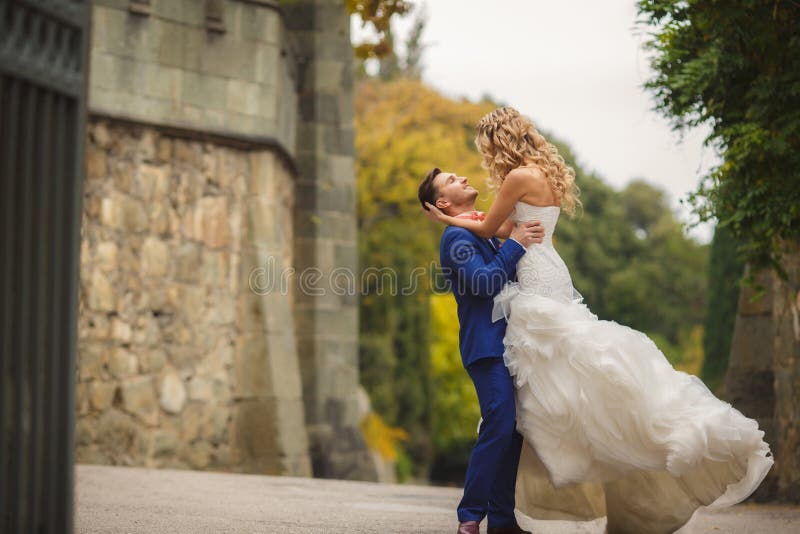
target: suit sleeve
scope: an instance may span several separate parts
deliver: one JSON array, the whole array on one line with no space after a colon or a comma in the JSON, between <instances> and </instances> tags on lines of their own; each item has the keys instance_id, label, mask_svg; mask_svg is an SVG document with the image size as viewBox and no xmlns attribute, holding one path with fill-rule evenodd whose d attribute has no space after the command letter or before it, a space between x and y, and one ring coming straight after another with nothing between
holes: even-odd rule
<instances>
[{"instance_id":1,"label":"suit sleeve","mask_svg":"<svg viewBox=\"0 0 800 534\"><path fill-rule=\"evenodd\" d=\"M487 263L483 258L477 244L477 238L468 231L452 230L445 232L442 238L440 249L440 259L443 269L452 274L452 279L458 287L453 287L453 291L461 291L483 298L493 298L503 287L507 282L515 276L517 263L526 250L518 242L508 239L499 250L492 260Z\"/></svg>"}]
</instances>

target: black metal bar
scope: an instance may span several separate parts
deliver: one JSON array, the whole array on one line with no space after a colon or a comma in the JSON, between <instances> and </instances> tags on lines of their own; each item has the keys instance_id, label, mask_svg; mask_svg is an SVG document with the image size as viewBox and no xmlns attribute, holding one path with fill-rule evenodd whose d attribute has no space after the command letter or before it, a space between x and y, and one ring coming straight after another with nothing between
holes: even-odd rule
<instances>
[{"instance_id":1,"label":"black metal bar","mask_svg":"<svg viewBox=\"0 0 800 534\"><path fill-rule=\"evenodd\" d=\"M2 245L2 281L3 286L2 319L2 354L1 358L3 375L2 408L0 412L0 429L2 429L2 455L0 462L0 517L4 531L10 532L13 514L10 501L12 494L10 493L12 464L14 453L12 442L15 430L14 423L16 392L17 385L12 378L14 373L13 335L16 324L14 309L14 301L11 297L14 285L14 226L16 191L19 184L18 180L7 180L0 184L4 190L2 215L3 219ZM21 82L10 78L2 77L4 87L2 100L4 116L1 152L3 157L0 162L4 176L9 177L16 175L20 88Z\"/></svg>"},{"instance_id":2,"label":"black metal bar","mask_svg":"<svg viewBox=\"0 0 800 534\"><path fill-rule=\"evenodd\" d=\"M83 166L83 142L86 117L85 100L70 100L67 104L69 110L66 116L71 126L72 144L80 146L80 150L64 150L65 167L69 174L64 202L65 218L70 223L63 225L62 247L65 260L62 310L59 316L64 318L63 325L64 330L62 356L59 360L61 373L58 382L61 397L64 401L58 407L58 434L63 441L57 450L60 479L60 485L68 499L62 511L63 519L70 524L70 533L72 528L74 510L72 504L74 489L75 382L77 335L77 324L80 236Z\"/></svg>"},{"instance_id":3,"label":"black metal bar","mask_svg":"<svg viewBox=\"0 0 800 534\"><path fill-rule=\"evenodd\" d=\"M47 461L48 467L48 511L47 515L53 523L54 534L58 532L57 525L64 520L63 502L59 500L59 494L55 488L59 488L58 463L58 456L56 447L51 445L48 450ZM53 145L54 154L61 155L66 147L69 133L64 119L66 112L66 97L58 96L56 102L56 110L54 128L55 139ZM58 414L59 398L58 385L61 378L56 360L52 358L49 372L49 381L52 392L48 399L48 412L47 419L54 433ZM54 318L58 318L62 307L65 280L63 276L54 276L52 293L51 310ZM66 173L63 162L60 158L55 160L53 171L53 177L55 186L54 193L55 198L60 199L64 198L66 187L64 182ZM63 340L63 330L64 326L61 321L55 320L50 324L50 337L54 340ZM53 216L57 226L64 218L64 205L63 201L56 201ZM54 256L53 268L55 273L62 273L64 259L59 253ZM60 346L54 346L51 354L55 356L59 354Z\"/></svg>"},{"instance_id":4,"label":"black metal bar","mask_svg":"<svg viewBox=\"0 0 800 534\"><path fill-rule=\"evenodd\" d=\"M52 415L49 409L52 395L53 383L51 377L50 361L49 357L53 354L56 346L54 337L48 334L52 331L52 327L58 316L53 309L52 304L53 287L59 274L52 267L55 261L55 254L52 247L48 247L44 264L51 275L47 277L45 288L46 299L43 314L46 320L41 326L42 336L44 340L43 352L45 356L44 366L41 370L44 391L51 393L43 395L41 401L42 409L43 431L46 435L52 426ZM41 457L43 468L41 475L42 484L40 513L44 520L44 524L41 530L44 534L52 531L54 517L49 513L51 500L53 499L53 489L48 482L48 475L54 467L48 453L53 445L48 445L43 449ZM46 169L48 197L47 207L48 217L47 228L54 228L58 223L54 215L60 203L59 198L55 194L56 164L53 158L48 158L49 165ZM58 120L56 113L59 95L50 94L47 109L53 120L49 123L46 133L45 142L47 146L55 148L54 141L55 137L54 130Z\"/></svg>"},{"instance_id":5,"label":"black metal bar","mask_svg":"<svg viewBox=\"0 0 800 534\"><path fill-rule=\"evenodd\" d=\"M51 181L52 145L48 142L50 137L53 93L49 91L37 91L40 102L38 108L36 152L37 174L36 205L41 206L34 230L35 272L40 274L35 283L36 298L32 300L34 307L32 315L36 329L36 334L31 341L32 351L32 385L31 392L34 403L32 411L32 432L36 437L33 448L31 500L30 513L36 532L43 531L48 518L42 514L43 506L43 475L50 466L45 463L44 453L48 439L48 426L44 418L44 409L45 399L49 391L44 376L47 353L45 348L48 340L44 334L52 316L47 309L47 290L54 275L50 268L52 246L49 246L50 230L54 225L52 218Z\"/></svg>"},{"instance_id":6,"label":"black metal bar","mask_svg":"<svg viewBox=\"0 0 800 534\"><path fill-rule=\"evenodd\" d=\"M17 239L16 260L19 269L15 287L17 307L20 319L20 325L17 336L17 393L18 397L17 432L16 494L24 499L18 509L19 515L18 532L27 532L29 522L27 497L31 480L30 475L31 422L32 400L30 394L30 376L29 341L30 331L33 327L30 312L32 277L31 245L34 208L33 202L34 168L33 162L35 157L34 136L34 128L36 112L35 89L27 86L23 98L19 157L22 163L19 175L22 185L19 205L21 209L16 219L21 222L16 234Z\"/></svg>"},{"instance_id":7,"label":"black metal bar","mask_svg":"<svg viewBox=\"0 0 800 534\"><path fill-rule=\"evenodd\" d=\"M0 0L0 533L70 534L73 530L75 385L78 275L82 185L82 159L86 114L85 108L89 2L85 0Z\"/></svg>"}]
</instances>

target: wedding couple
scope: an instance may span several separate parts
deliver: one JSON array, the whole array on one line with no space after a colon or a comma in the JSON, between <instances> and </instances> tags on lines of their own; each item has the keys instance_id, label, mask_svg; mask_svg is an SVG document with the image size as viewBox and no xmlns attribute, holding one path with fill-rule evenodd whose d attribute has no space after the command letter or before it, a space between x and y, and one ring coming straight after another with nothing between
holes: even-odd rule
<instances>
[{"instance_id":1,"label":"wedding couple","mask_svg":"<svg viewBox=\"0 0 800 534\"><path fill-rule=\"evenodd\" d=\"M597 320L574 289L568 269L553 246L552 237L561 210L573 215L578 204L574 172L529 121L513 108L503 107L483 117L477 127L476 145L498 192L488 214L475 211L477 192L464 177L434 168L419 186L419 199L430 219L446 224L440 244L440 263L449 278L458 307L461 359L476 388L482 419L467 471L463 497L458 507L459 534L478 534L480 522L488 516L488 534L525 533L516 522L514 509L538 519L590 520L606 515L608 533L660 534L673 532L686 523L700 506L723 507L742 501L757 488L774 462L756 422L715 397L697 377L674 370L655 344L642 333L612 321Z\"/></svg>"}]
</instances>

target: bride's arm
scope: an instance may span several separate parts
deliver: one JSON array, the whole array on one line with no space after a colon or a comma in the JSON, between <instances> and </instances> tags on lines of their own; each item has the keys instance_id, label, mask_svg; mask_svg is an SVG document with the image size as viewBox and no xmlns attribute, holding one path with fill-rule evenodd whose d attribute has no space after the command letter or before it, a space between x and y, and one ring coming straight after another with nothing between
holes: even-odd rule
<instances>
[{"instance_id":1,"label":"bride's arm","mask_svg":"<svg viewBox=\"0 0 800 534\"><path fill-rule=\"evenodd\" d=\"M504 239L507 239L511 233L513 229L515 224L513 220L509 218L501 225L497 232L495 232L494 236Z\"/></svg>"},{"instance_id":2,"label":"bride's arm","mask_svg":"<svg viewBox=\"0 0 800 534\"><path fill-rule=\"evenodd\" d=\"M503 237L499 232L513 210L517 201L526 193L525 175L512 171L505 179L497 195L484 220L480 221L449 216L445 214L435 206L429 203L425 203L433 219L448 225L463 227L480 236L488 239L495 235ZM509 233L513 225L507 228Z\"/></svg>"}]
</instances>

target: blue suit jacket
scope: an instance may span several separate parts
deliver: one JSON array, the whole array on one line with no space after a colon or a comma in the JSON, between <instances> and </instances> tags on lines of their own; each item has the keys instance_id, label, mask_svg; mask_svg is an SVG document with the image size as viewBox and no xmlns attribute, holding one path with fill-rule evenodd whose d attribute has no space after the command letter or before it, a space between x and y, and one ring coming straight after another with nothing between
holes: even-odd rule
<instances>
[{"instance_id":1,"label":"blue suit jacket","mask_svg":"<svg viewBox=\"0 0 800 534\"><path fill-rule=\"evenodd\" d=\"M514 240L506 240L502 247L496 238L491 239L498 251L494 250L488 240L482 238L463 228L448 225L443 233L440 244L440 264L449 281L458 306L460 352L464 368L479 359L489 357L502 357L504 349L503 342L506 326L506 321L491 322L493 299L508 281L516 278L516 265L526 250Z\"/></svg>"}]
</instances>

